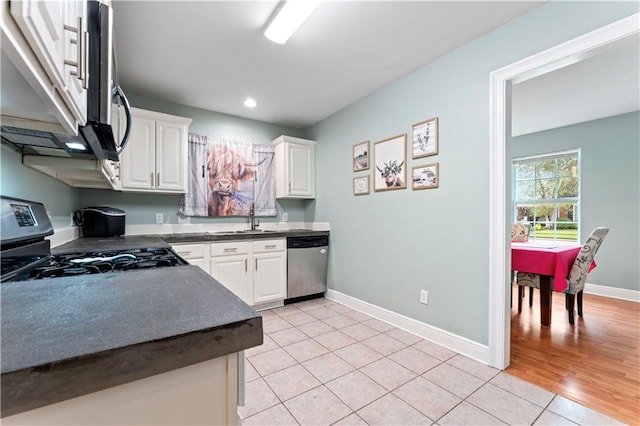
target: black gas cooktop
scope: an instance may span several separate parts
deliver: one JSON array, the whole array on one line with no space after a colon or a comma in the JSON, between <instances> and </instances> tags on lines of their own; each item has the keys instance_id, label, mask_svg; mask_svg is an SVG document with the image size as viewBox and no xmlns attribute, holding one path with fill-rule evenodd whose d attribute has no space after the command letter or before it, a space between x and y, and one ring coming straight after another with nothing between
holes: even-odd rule
<instances>
[{"instance_id":1,"label":"black gas cooktop","mask_svg":"<svg viewBox=\"0 0 640 426\"><path fill-rule=\"evenodd\" d=\"M156 248L133 248L99 251L87 251L68 254L51 255L50 242L44 238L54 232L45 209L42 203L0 196L2 212L0 219L2 230L1 250L0 255L2 262L1 281L5 282L73 276L78 275L107 273L185 265L188 264L168 247Z\"/></svg>"}]
</instances>

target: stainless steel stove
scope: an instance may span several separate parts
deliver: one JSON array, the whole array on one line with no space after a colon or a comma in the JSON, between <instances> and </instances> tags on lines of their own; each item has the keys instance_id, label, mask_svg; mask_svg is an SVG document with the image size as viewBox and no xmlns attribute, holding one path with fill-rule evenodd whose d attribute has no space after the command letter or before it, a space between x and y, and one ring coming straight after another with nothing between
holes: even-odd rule
<instances>
[{"instance_id":1,"label":"stainless steel stove","mask_svg":"<svg viewBox=\"0 0 640 426\"><path fill-rule=\"evenodd\" d=\"M50 220L42 203L1 196L1 282L29 280L71 276L85 274L94 274L185 265L188 264L169 248L141 248L103 251L94 251L56 255L51 255L50 242L44 238L54 233Z\"/></svg>"}]
</instances>

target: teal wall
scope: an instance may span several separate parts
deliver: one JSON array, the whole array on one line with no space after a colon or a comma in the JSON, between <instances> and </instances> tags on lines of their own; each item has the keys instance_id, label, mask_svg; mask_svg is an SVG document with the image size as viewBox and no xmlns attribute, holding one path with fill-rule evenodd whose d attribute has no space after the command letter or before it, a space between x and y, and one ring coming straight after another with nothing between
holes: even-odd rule
<instances>
[{"instance_id":1,"label":"teal wall","mask_svg":"<svg viewBox=\"0 0 640 426\"><path fill-rule=\"evenodd\" d=\"M640 113L635 112L617 116L517 137L512 140L512 156L516 158L580 148L581 170L581 233L583 242L595 226L608 226L610 231L596 257L597 268L591 272L588 279L589 283L640 291Z\"/></svg>"},{"instance_id":2,"label":"teal wall","mask_svg":"<svg viewBox=\"0 0 640 426\"><path fill-rule=\"evenodd\" d=\"M59 181L53 179L35 170L22 165L20 154L3 144L0 153L0 194L13 197L42 202L47 210L54 228L62 228L71 226L71 215L79 206L79 200L78 191Z\"/></svg>"},{"instance_id":3,"label":"teal wall","mask_svg":"<svg viewBox=\"0 0 640 426\"><path fill-rule=\"evenodd\" d=\"M208 136L225 138L262 144L269 144L280 135L285 135L302 137L305 133L301 130L214 112L130 94L129 96L132 106L159 112L192 118L193 121L188 131ZM164 213L164 223L177 223L178 218L177 214L182 197L181 195L143 194L103 190L81 189L80 194L81 206L96 205L107 205L124 209L127 214L127 224L155 224L155 213ZM277 203L277 217L260 218L264 222L278 222L282 211L287 211L290 222L301 222L305 220L305 205L309 201L299 200L282 200ZM192 217L190 223L227 223L246 222L247 218L200 218Z\"/></svg>"},{"instance_id":4,"label":"teal wall","mask_svg":"<svg viewBox=\"0 0 640 426\"><path fill-rule=\"evenodd\" d=\"M349 106L310 129L309 138L317 141L318 195L315 204L315 220L332 223L332 246L330 268L330 288L483 344L488 344L489 248L489 76L492 71L637 12L639 4L631 2L550 2L467 44ZM414 192L410 189L379 192L357 197L352 194L352 177L374 172L352 173L351 162L352 144L369 139L372 143L403 133L411 134L411 125L434 116L439 117L439 155L407 162L409 167L434 162L440 163L440 188ZM429 305L419 304L420 289L429 290Z\"/></svg>"}]
</instances>

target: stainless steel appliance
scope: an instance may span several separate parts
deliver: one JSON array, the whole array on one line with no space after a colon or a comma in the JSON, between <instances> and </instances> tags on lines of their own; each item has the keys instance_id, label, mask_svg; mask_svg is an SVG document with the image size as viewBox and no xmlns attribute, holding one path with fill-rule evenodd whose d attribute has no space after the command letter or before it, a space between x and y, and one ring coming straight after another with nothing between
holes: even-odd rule
<instances>
[{"instance_id":1,"label":"stainless steel appliance","mask_svg":"<svg viewBox=\"0 0 640 426\"><path fill-rule=\"evenodd\" d=\"M87 159L106 159L118 161L118 156L128 141L131 123L131 116L129 103L123 91L118 84L116 74L112 32L113 12L110 6L97 0L87 0L88 57L87 124L79 128L78 136L9 126L0 126L3 142L12 145L25 155L46 155L62 157L73 157ZM113 133L111 112L114 101L121 103L127 118L127 126L122 139L117 141Z\"/></svg>"},{"instance_id":2,"label":"stainless steel appliance","mask_svg":"<svg viewBox=\"0 0 640 426\"><path fill-rule=\"evenodd\" d=\"M43 203L2 196L0 200L1 204L1 215L0 219L1 231L0 253L1 259L1 282L62 277L84 274L115 273L132 270L185 265L188 264L168 247L151 247L82 252L58 255L52 255L49 241L44 238L54 233Z\"/></svg>"},{"instance_id":3,"label":"stainless steel appliance","mask_svg":"<svg viewBox=\"0 0 640 426\"><path fill-rule=\"evenodd\" d=\"M329 236L306 236L304 237L291 237L287 239L287 298L284 303L289 303L321 296L326 292L327 286L327 275Z\"/></svg>"}]
</instances>

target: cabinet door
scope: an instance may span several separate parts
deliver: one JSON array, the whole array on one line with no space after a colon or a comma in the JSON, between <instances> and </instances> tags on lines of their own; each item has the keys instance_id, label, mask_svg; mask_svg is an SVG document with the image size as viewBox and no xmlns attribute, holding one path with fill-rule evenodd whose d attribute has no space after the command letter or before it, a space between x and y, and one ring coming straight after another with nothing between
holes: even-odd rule
<instances>
[{"instance_id":1,"label":"cabinet door","mask_svg":"<svg viewBox=\"0 0 640 426\"><path fill-rule=\"evenodd\" d=\"M83 74L87 71L88 50L86 44L88 41L88 35L86 32L86 1L70 1L66 3L66 17L65 21L69 27L76 28L76 31L64 31L64 45L65 53L64 58L68 60L64 65L64 84L69 106L75 116L80 118L80 124L86 123L87 115L87 92L85 88L88 87L88 80L84 82L81 78L88 79L88 75Z\"/></svg>"},{"instance_id":2,"label":"cabinet door","mask_svg":"<svg viewBox=\"0 0 640 426\"><path fill-rule=\"evenodd\" d=\"M289 195L294 196L315 197L314 164L314 160L313 149L309 146L294 144L287 144L288 168L289 177L288 188Z\"/></svg>"},{"instance_id":3,"label":"cabinet door","mask_svg":"<svg viewBox=\"0 0 640 426\"><path fill-rule=\"evenodd\" d=\"M254 304L279 300L284 300L286 296L286 263L283 251L273 253L258 253L254 254L254 267L253 291L254 295L253 300Z\"/></svg>"},{"instance_id":4,"label":"cabinet door","mask_svg":"<svg viewBox=\"0 0 640 426\"><path fill-rule=\"evenodd\" d=\"M156 121L156 189L180 192L186 192L186 170L187 164L186 127L182 125L163 121Z\"/></svg>"},{"instance_id":5,"label":"cabinet door","mask_svg":"<svg viewBox=\"0 0 640 426\"><path fill-rule=\"evenodd\" d=\"M121 167L122 189L151 189L155 188L155 145L156 135L155 120L145 117L138 117L132 116L132 124L129 142L121 155Z\"/></svg>"},{"instance_id":6,"label":"cabinet door","mask_svg":"<svg viewBox=\"0 0 640 426\"><path fill-rule=\"evenodd\" d=\"M238 255L236 256L221 256L211 257L211 276L249 305L253 304L251 298L249 285L250 281L249 260L247 255Z\"/></svg>"},{"instance_id":7,"label":"cabinet door","mask_svg":"<svg viewBox=\"0 0 640 426\"><path fill-rule=\"evenodd\" d=\"M64 25L66 20L67 2L61 1L23 0L23 1L10 1L11 13L38 59L55 85L59 88L64 87L65 83L64 73L65 43Z\"/></svg>"}]
</instances>

